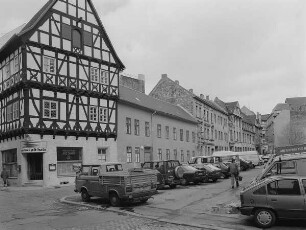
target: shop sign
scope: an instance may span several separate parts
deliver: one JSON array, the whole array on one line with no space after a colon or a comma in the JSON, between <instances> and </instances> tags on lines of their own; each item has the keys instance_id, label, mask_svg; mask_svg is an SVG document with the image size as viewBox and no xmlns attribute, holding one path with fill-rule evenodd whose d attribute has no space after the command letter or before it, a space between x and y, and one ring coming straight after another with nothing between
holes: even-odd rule
<instances>
[{"instance_id":1,"label":"shop sign","mask_svg":"<svg viewBox=\"0 0 306 230\"><path fill-rule=\"evenodd\" d=\"M47 150L47 145L46 141L41 141L29 140L27 141L22 141L21 144L21 152L24 153L31 153L46 152Z\"/></svg>"}]
</instances>

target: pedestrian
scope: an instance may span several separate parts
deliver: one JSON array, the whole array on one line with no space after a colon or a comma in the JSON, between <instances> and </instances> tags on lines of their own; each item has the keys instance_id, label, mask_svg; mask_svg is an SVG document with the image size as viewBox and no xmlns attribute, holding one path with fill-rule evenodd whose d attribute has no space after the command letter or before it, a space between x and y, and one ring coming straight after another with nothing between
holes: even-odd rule
<instances>
[{"instance_id":1,"label":"pedestrian","mask_svg":"<svg viewBox=\"0 0 306 230\"><path fill-rule=\"evenodd\" d=\"M234 158L233 157L232 161L229 166L229 170L231 177L231 185L233 189L234 187L234 183L236 180L236 186L239 187L239 183L238 179L239 173L238 164L236 163Z\"/></svg>"},{"instance_id":2,"label":"pedestrian","mask_svg":"<svg viewBox=\"0 0 306 230\"><path fill-rule=\"evenodd\" d=\"M9 174L5 167L3 167L3 169L1 173L1 178L3 179L4 187L7 187L8 185L8 180Z\"/></svg>"}]
</instances>

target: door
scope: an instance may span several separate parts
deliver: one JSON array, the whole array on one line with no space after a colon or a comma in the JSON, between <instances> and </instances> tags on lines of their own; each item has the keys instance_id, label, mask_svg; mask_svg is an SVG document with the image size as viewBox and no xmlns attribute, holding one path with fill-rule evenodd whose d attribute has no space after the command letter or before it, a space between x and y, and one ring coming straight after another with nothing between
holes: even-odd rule
<instances>
[{"instance_id":1,"label":"door","mask_svg":"<svg viewBox=\"0 0 306 230\"><path fill-rule=\"evenodd\" d=\"M31 180L43 180L43 154L41 153L30 153L27 155L28 167L28 179Z\"/></svg>"},{"instance_id":2,"label":"door","mask_svg":"<svg viewBox=\"0 0 306 230\"><path fill-rule=\"evenodd\" d=\"M152 161L152 151L151 147L144 147L144 162Z\"/></svg>"},{"instance_id":3,"label":"door","mask_svg":"<svg viewBox=\"0 0 306 230\"><path fill-rule=\"evenodd\" d=\"M268 184L267 187L268 192L267 199L268 205L272 207L273 209L277 211L279 218L305 218L305 203L304 194L301 193L301 189L299 181L296 179L279 179Z\"/></svg>"}]
</instances>

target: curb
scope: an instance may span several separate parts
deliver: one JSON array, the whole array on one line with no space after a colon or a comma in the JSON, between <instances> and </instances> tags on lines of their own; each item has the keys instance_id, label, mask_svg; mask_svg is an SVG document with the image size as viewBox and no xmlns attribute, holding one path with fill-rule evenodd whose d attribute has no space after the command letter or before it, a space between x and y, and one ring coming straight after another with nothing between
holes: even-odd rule
<instances>
[{"instance_id":1,"label":"curb","mask_svg":"<svg viewBox=\"0 0 306 230\"><path fill-rule=\"evenodd\" d=\"M235 230L231 228L229 228L219 227L215 225L211 224L205 224L205 226L200 224L189 224L178 221L174 221L166 219L150 216L148 216L131 212L123 210L118 210L111 207L106 208L98 206L95 206L88 204L82 202L82 203L71 201L66 200L67 198L72 196L67 196L60 199L60 202L72 205L82 206L101 211L108 211L121 214L124 214L141 218L144 218L161 222L177 225L193 227L202 229L213 230Z\"/></svg>"}]
</instances>

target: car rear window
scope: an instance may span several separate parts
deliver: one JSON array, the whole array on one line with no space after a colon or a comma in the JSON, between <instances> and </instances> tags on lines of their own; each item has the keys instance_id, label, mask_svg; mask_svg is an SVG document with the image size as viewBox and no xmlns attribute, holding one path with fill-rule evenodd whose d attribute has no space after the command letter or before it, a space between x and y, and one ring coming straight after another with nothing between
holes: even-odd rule
<instances>
[{"instance_id":1,"label":"car rear window","mask_svg":"<svg viewBox=\"0 0 306 230\"><path fill-rule=\"evenodd\" d=\"M255 195L266 195L266 185L263 186L259 188L252 193Z\"/></svg>"}]
</instances>

